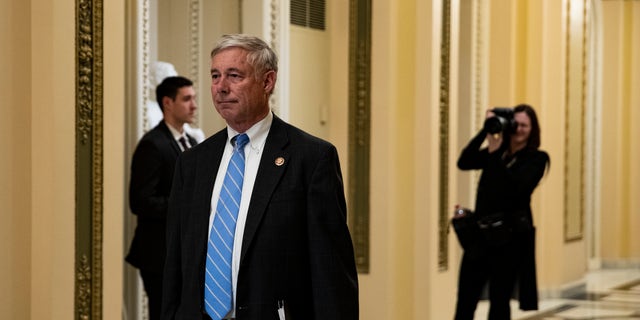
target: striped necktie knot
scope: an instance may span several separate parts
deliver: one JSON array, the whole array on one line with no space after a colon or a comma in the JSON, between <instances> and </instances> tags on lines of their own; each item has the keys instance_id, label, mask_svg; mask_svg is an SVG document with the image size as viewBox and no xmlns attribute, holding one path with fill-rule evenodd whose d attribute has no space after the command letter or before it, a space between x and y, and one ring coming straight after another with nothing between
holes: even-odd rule
<instances>
[{"instance_id":1,"label":"striped necktie knot","mask_svg":"<svg viewBox=\"0 0 640 320\"><path fill-rule=\"evenodd\" d=\"M249 137L246 134L242 133L244 134L239 134L233 137L232 139L232 143L234 147L234 152L238 152L245 153L242 151L244 147L249 141Z\"/></svg>"},{"instance_id":2,"label":"striped necktie knot","mask_svg":"<svg viewBox=\"0 0 640 320\"><path fill-rule=\"evenodd\" d=\"M182 147L182 150L185 151L190 148L185 137L186 136L183 136L179 138L179 142Z\"/></svg>"}]
</instances>

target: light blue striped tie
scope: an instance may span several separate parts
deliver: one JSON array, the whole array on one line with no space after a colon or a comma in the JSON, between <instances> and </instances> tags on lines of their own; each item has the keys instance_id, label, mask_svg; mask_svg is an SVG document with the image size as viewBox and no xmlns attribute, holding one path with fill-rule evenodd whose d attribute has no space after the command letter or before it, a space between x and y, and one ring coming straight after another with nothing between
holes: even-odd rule
<instances>
[{"instance_id":1,"label":"light blue striped tie","mask_svg":"<svg viewBox=\"0 0 640 320\"><path fill-rule=\"evenodd\" d=\"M206 268L204 298L205 296L205 310L214 320L223 318L232 308L232 275L231 266L235 229L240 203L243 183L245 163L244 147L249 140L247 134L240 134L232 139L232 145L235 139L234 149L229 163L220 194L208 242Z\"/></svg>"}]
</instances>

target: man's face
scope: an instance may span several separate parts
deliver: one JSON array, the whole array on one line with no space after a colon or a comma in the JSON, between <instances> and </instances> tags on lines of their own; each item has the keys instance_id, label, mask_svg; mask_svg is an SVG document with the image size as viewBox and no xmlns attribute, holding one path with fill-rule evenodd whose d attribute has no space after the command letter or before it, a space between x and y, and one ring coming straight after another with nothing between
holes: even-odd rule
<instances>
[{"instance_id":1,"label":"man's face","mask_svg":"<svg viewBox=\"0 0 640 320\"><path fill-rule=\"evenodd\" d=\"M164 97L163 101L165 112L165 117L170 117L174 123L181 125L185 123L192 123L195 119L196 111L197 107L195 89L191 86L187 86L179 89L175 99L171 99L170 97Z\"/></svg>"},{"instance_id":2,"label":"man's face","mask_svg":"<svg viewBox=\"0 0 640 320\"><path fill-rule=\"evenodd\" d=\"M255 70L246 60L247 52L240 48L229 48L220 52L211 59L211 90L213 102L217 111L230 127L239 132L243 132L265 117L269 111L269 96L275 83L275 71L269 71L262 75L256 77Z\"/></svg>"}]
</instances>

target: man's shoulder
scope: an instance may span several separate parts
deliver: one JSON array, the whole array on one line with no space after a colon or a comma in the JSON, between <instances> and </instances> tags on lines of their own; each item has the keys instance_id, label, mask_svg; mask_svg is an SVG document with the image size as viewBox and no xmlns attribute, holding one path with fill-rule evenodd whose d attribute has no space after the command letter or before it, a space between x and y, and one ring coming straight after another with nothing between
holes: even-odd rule
<instances>
[{"instance_id":1,"label":"man's shoulder","mask_svg":"<svg viewBox=\"0 0 640 320\"><path fill-rule=\"evenodd\" d=\"M188 150L182 153L182 157L189 159L197 157L203 154L209 154L214 150L218 148L222 151L227 138L226 129L223 129L212 135L201 142L197 144Z\"/></svg>"},{"instance_id":2,"label":"man's shoulder","mask_svg":"<svg viewBox=\"0 0 640 320\"><path fill-rule=\"evenodd\" d=\"M158 124L157 126L146 132L141 138L138 142L136 149L144 148L145 149L152 148L162 150L169 150L173 149L172 144L174 141L165 124L164 128Z\"/></svg>"},{"instance_id":3,"label":"man's shoulder","mask_svg":"<svg viewBox=\"0 0 640 320\"><path fill-rule=\"evenodd\" d=\"M226 141L227 137L226 127L225 129L220 130L202 141L192 148L189 150L194 149L198 150L201 149L205 149L220 142L221 141Z\"/></svg>"},{"instance_id":4,"label":"man's shoulder","mask_svg":"<svg viewBox=\"0 0 640 320\"><path fill-rule=\"evenodd\" d=\"M143 137L143 139L145 138L150 139L154 139L168 141L175 141L175 138L174 138L172 133L168 126L163 122L165 121L161 121L157 125L147 132Z\"/></svg>"}]
</instances>

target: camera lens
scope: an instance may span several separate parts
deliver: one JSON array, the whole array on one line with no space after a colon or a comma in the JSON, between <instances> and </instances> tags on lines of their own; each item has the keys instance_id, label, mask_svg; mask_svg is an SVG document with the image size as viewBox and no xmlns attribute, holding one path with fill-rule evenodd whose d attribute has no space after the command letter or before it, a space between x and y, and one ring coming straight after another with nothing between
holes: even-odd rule
<instances>
[{"instance_id":1,"label":"camera lens","mask_svg":"<svg viewBox=\"0 0 640 320\"><path fill-rule=\"evenodd\" d=\"M484 126L484 130L489 133L492 134L501 133L506 126L508 121L505 118L497 116L495 116L485 120Z\"/></svg>"}]
</instances>

